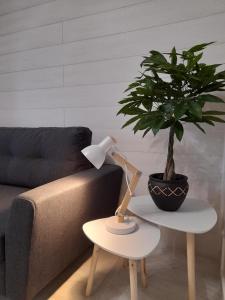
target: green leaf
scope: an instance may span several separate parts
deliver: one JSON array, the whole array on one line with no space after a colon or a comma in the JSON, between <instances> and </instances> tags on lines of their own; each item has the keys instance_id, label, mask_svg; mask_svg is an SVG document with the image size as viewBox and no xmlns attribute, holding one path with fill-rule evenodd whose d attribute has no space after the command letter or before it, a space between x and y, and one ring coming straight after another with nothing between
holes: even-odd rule
<instances>
[{"instance_id":1,"label":"green leaf","mask_svg":"<svg viewBox=\"0 0 225 300\"><path fill-rule=\"evenodd\" d=\"M213 44L214 43L216 42L210 42L208 43L204 43L196 45L190 48L187 52L192 52L192 53L201 51L209 45Z\"/></svg>"},{"instance_id":2,"label":"green leaf","mask_svg":"<svg viewBox=\"0 0 225 300\"><path fill-rule=\"evenodd\" d=\"M141 102L145 109L149 111L151 111L153 103L152 102L149 98L146 98L141 101Z\"/></svg>"},{"instance_id":3,"label":"green leaf","mask_svg":"<svg viewBox=\"0 0 225 300\"><path fill-rule=\"evenodd\" d=\"M151 129L152 128L147 128L144 132L142 137L146 137L145 136Z\"/></svg>"},{"instance_id":4,"label":"green leaf","mask_svg":"<svg viewBox=\"0 0 225 300\"><path fill-rule=\"evenodd\" d=\"M136 107L132 104L128 104L126 105L122 108L121 108L117 114L117 115L121 114L128 115L138 115L143 113L146 112L138 107Z\"/></svg>"},{"instance_id":5,"label":"green leaf","mask_svg":"<svg viewBox=\"0 0 225 300\"><path fill-rule=\"evenodd\" d=\"M139 86L139 83L138 82L134 82L134 83L129 84L128 88L123 92L126 92L130 90L133 89L138 86Z\"/></svg>"},{"instance_id":6,"label":"green leaf","mask_svg":"<svg viewBox=\"0 0 225 300\"><path fill-rule=\"evenodd\" d=\"M215 125L212 121L208 120L204 122L208 124L208 125L215 126Z\"/></svg>"},{"instance_id":7,"label":"green leaf","mask_svg":"<svg viewBox=\"0 0 225 300\"><path fill-rule=\"evenodd\" d=\"M172 120L165 121L161 127L160 129L165 129L171 127L171 126L174 122L174 119L170 119Z\"/></svg>"},{"instance_id":8,"label":"green leaf","mask_svg":"<svg viewBox=\"0 0 225 300\"><path fill-rule=\"evenodd\" d=\"M208 118L203 117L201 122L206 123L209 125L214 126L216 125L212 122L213 121L206 119ZM207 117L207 116L206 115L206 117Z\"/></svg>"},{"instance_id":9,"label":"green leaf","mask_svg":"<svg viewBox=\"0 0 225 300\"><path fill-rule=\"evenodd\" d=\"M122 127L122 129L128 126L139 119L140 117L141 116L136 116L134 117L133 117L126 122Z\"/></svg>"},{"instance_id":10,"label":"green leaf","mask_svg":"<svg viewBox=\"0 0 225 300\"><path fill-rule=\"evenodd\" d=\"M154 63L157 64L161 64L159 65L164 64L162 65L167 64L167 61L163 54L157 51L153 50L149 52L151 53L151 55L149 61Z\"/></svg>"},{"instance_id":11,"label":"green leaf","mask_svg":"<svg viewBox=\"0 0 225 300\"><path fill-rule=\"evenodd\" d=\"M196 117L200 119L202 118L202 108L200 104L196 102L190 102L189 105L189 110L191 113L192 114Z\"/></svg>"},{"instance_id":12,"label":"green leaf","mask_svg":"<svg viewBox=\"0 0 225 300\"><path fill-rule=\"evenodd\" d=\"M177 121L174 125L175 134L178 140L181 141L184 133L184 129L182 124L180 123L182 122Z\"/></svg>"},{"instance_id":13,"label":"green leaf","mask_svg":"<svg viewBox=\"0 0 225 300\"><path fill-rule=\"evenodd\" d=\"M150 127L151 129L151 119L147 116L144 117L137 122L133 129L134 131L135 134L138 130L143 130L148 128Z\"/></svg>"},{"instance_id":14,"label":"green leaf","mask_svg":"<svg viewBox=\"0 0 225 300\"><path fill-rule=\"evenodd\" d=\"M160 105L158 108L158 110L162 111L164 113L172 113L173 112L173 108L172 103L167 103Z\"/></svg>"},{"instance_id":15,"label":"green leaf","mask_svg":"<svg viewBox=\"0 0 225 300\"><path fill-rule=\"evenodd\" d=\"M212 116L205 116L205 118L211 121L217 122L220 123L225 123L225 120L222 119L218 117Z\"/></svg>"},{"instance_id":16,"label":"green leaf","mask_svg":"<svg viewBox=\"0 0 225 300\"><path fill-rule=\"evenodd\" d=\"M188 72L189 72L195 69L197 64L200 59L201 61L201 59L203 55L202 51L201 53L195 56L193 54L192 56L187 58L187 68Z\"/></svg>"},{"instance_id":17,"label":"green leaf","mask_svg":"<svg viewBox=\"0 0 225 300\"><path fill-rule=\"evenodd\" d=\"M180 119L185 113L187 111L187 107L186 103L182 102L178 103L175 107L174 114L176 119Z\"/></svg>"},{"instance_id":18,"label":"green leaf","mask_svg":"<svg viewBox=\"0 0 225 300\"><path fill-rule=\"evenodd\" d=\"M209 94L206 94L198 96L198 100L201 101L207 102L220 103L225 103L224 100L223 100L220 98L216 96Z\"/></svg>"},{"instance_id":19,"label":"green leaf","mask_svg":"<svg viewBox=\"0 0 225 300\"><path fill-rule=\"evenodd\" d=\"M151 124L153 134L156 135L163 125L164 123L165 122L163 118L157 118L153 120Z\"/></svg>"},{"instance_id":20,"label":"green leaf","mask_svg":"<svg viewBox=\"0 0 225 300\"><path fill-rule=\"evenodd\" d=\"M224 89L225 84L225 80L221 81L216 81L213 83L208 84L208 85L203 88L202 89L203 92L208 92L223 91Z\"/></svg>"},{"instance_id":21,"label":"green leaf","mask_svg":"<svg viewBox=\"0 0 225 300\"><path fill-rule=\"evenodd\" d=\"M146 90L145 87L137 87L135 92L139 95L145 95L146 94Z\"/></svg>"},{"instance_id":22,"label":"green leaf","mask_svg":"<svg viewBox=\"0 0 225 300\"><path fill-rule=\"evenodd\" d=\"M127 97L129 98L125 98L121 100L117 103L122 104L133 102L134 102L134 101L133 97Z\"/></svg>"},{"instance_id":23,"label":"green leaf","mask_svg":"<svg viewBox=\"0 0 225 300\"><path fill-rule=\"evenodd\" d=\"M203 115L225 115L225 112L221 111L215 111L211 110L213 111L205 111L204 110Z\"/></svg>"},{"instance_id":24,"label":"green leaf","mask_svg":"<svg viewBox=\"0 0 225 300\"><path fill-rule=\"evenodd\" d=\"M195 122L192 123L200 130L204 133L206 134L205 130L197 123Z\"/></svg>"},{"instance_id":25,"label":"green leaf","mask_svg":"<svg viewBox=\"0 0 225 300\"><path fill-rule=\"evenodd\" d=\"M203 55L203 52L199 54L195 57L195 63L199 62L201 59Z\"/></svg>"},{"instance_id":26,"label":"green leaf","mask_svg":"<svg viewBox=\"0 0 225 300\"><path fill-rule=\"evenodd\" d=\"M170 54L171 60L171 64L176 65L177 63L177 56L176 49L174 46Z\"/></svg>"},{"instance_id":27,"label":"green leaf","mask_svg":"<svg viewBox=\"0 0 225 300\"><path fill-rule=\"evenodd\" d=\"M216 80L217 79L225 79L225 71L222 71L218 73L215 75Z\"/></svg>"},{"instance_id":28,"label":"green leaf","mask_svg":"<svg viewBox=\"0 0 225 300\"><path fill-rule=\"evenodd\" d=\"M154 82L148 77L146 77L143 83L145 83L145 86L147 90L147 93L152 92L154 86Z\"/></svg>"}]
</instances>

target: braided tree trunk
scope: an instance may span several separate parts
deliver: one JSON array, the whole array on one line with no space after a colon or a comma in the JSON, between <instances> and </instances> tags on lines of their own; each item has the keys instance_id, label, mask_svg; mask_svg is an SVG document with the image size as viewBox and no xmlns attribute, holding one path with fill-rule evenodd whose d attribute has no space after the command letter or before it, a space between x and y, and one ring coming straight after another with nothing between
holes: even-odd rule
<instances>
[{"instance_id":1,"label":"braided tree trunk","mask_svg":"<svg viewBox=\"0 0 225 300\"><path fill-rule=\"evenodd\" d=\"M163 177L163 180L168 181L173 179L175 175L175 166L173 157L173 153L174 137L174 127L172 126L170 127L169 138L168 151L166 167Z\"/></svg>"}]
</instances>

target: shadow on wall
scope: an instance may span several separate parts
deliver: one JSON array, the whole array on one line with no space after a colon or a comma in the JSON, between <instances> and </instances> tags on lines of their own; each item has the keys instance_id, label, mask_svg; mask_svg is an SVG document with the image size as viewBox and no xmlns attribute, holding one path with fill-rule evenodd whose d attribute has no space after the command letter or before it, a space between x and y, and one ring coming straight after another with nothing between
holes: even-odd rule
<instances>
[{"instance_id":1,"label":"shadow on wall","mask_svg":"<svg viewBox=\"0 0 225 300\"><path fill-rule=\"evenodd\" d=\"M176 141L175 148L175 154L176 172L186 174L189 178L190 189L188 196L194 198L199 198L207 200L216 209L218 216L218 222L214 229L208 233L197 236L197 250L199 254L211 257L219 261L220 253L222 210L225 199L225 140L225 128L223 124L220 124L215 127L209 126L205 126L206 134L204 134L193 126L187 124L184 136L182 143ZM139 194L148 193L147 188L148 174L155 172L163 172L166 157L168 136L166 130L155 137L149 136L150 146L145 158L141 164L140 169L145 170L138 191ZM164 237L163 248L166 244L169 247L185 250L185 235L172 232L166 230ZM139 158L131 157L136 159L135 164L142 160L144 154L138 153Z\"/></svg>"},{"instance_id":2,"label":"shadow on wall","mask_svg":"<svg viewBox=\"0 0 225 300\"><path fill-rule=\"evenodd\" d=\"M218 221L215 227L209 232L202 235L198 235L196 239L197 247L197 252L201 254L215 259L219 263L221 244L221 228L223 217L223 208L225 200L225 135L225 129L223 125L219 125L214 128L210 126L206 129L207 134L205 135L187 126L188 127L185 133L184 141L179 145L177 144L175 148L175 159L177 168L177 172L185 174L189 177L190 190L188 195L189 197L206 199L216 210L218 215ZM168 235L172 238L172 242L168 237L169 246L174 247L174 245L183 250L185 249L185 236L177 232L174 236Z\"/></svg>"}]
</instances>

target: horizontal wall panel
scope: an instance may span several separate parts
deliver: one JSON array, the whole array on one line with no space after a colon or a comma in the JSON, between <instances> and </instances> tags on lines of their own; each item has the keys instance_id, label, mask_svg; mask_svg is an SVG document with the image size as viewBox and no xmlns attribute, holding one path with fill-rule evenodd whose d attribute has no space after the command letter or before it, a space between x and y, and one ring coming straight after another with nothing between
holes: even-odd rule
<instances>
[{"instance_id":1,"label":"horizontal wall panel","mask_svg":"<svg viewBox=\"0 0 225 300\"><path fill-rule=\"evenodd\" d=\"M46 69L29 71L12 73L1 75L0 76L0 92L2 91L19 90L29 89L46 88L62 86L63 82L63 75L62 68L52 68L50 69Z\"/></svg>"},{"instance_id":2,"label":"horizontal wall panel","mask_svg":"<svg viewBox=\"0 0 225 300\"><path fill-rule=\"evenodd\" d=\"M141 57L129 57L127 58L115 59L85 63L65 66L64 69L64 82L65 86L79 85L100 84L106 83L125 82L130 82L135 80L135 77L139 75L140 67ZM207 63L225 63L225 44L220 45L212 46L206 52L205 56L203 60ZM221 68L223 69L223 65Z\"/></svg>"},{"instance_id":3,"label":"horizontal wall panel","mask_svg":"<svg viewBox=\"0 0 225 300\"><path fill-rule=\"evenodd\" d=\"M24 10L16 12L0 17L0 34L5 34L20 31L34 27L50 24L62 21L68 19L80 17L85 15L94 14L100 12L117 8L137 3L142 3L144 0L115 0L111 1L93 0L57 0L38 6L34 7Z\"/></svg>"},{"instance_id":4,"label":"horizontal wall panel","mask_svg":"<svg viewBox=\"0 0 225 300\"><path fill-rule=\"evenodd\" d=\"M149 176L143 175L143 173L138 183L134 193L134 196L143 195L149 195L148 186L148 184ZM165 243L165 238L163 239L164 241ZM151 201L150 197L149 200L150 201Z\"/></svg>"},{"instance_id":5,"label":"horizontal wall panel","mask_svg":"<svg viewBox=\"0 0 225 300\"><path fill-rule=\"evenodd\" d=\"M126 7L121 9L108 12L98 15L94 15L64 22L63 31L64 41L72 41L90 38L123 32L154 26L171 23L175 23L180 21L208 16L209 14L218 13L225 10L225 1L220 1L214 2L210 0L193 0L189 1L183 0L171 0L169 1L149 1L138 6Z\"/></svg>"},{"instance_id":6,"label":"horizontal wall panel","mask_svg":"<svg viewBox=\"0 0 225 300\"><path fill-rule=\"evenodd\" d=\"M55 46L51 47L37 49L5 55L0 56L0 73L11 72L41 68L52 67L62 65L63 61L63 57L62 52L63 48L60 46Z\"/></svg>"},{"instance_id":7,"label":"horizontal wall panel","mask_svg":"<svg viewBox=\"0 0 225 300\"><path fill-rule=\"evenodd\" d=\"M123 153L127 158L130 161L140 170L142 171L144 176L148 176L153 173L163 172L165 167L167 153L163 154L159 153L153 153L133 152L123 152Z\"/></svg>"},{"instance_id":8,"label":"horizontal wall panel","mask_svg":"<svg viewBox=\"0 0 225 300\"><path fill-rule=\"evenodd\" d=\"M175 158L184 155L188 157L194 153L197 156L202 157L210 157L211 164L218 162L218 157L223 158L224 132L224 127L221 131L217 127L207 126L206 124L205 129L208 134L205 135L192 125L188 125L184 123L185 131L183 139L181 143L175 140L174 152L175 150ZM132 125L124 129L95 129L93 138L96 143L100 142L105 136L109 135L113 136L117 140L119 149L126 152L139 152L146 153L150 155L155 154L153 153L166 154L167 152L168 142L168 138L169 134L167 130L160 131L155 137L151 132L142 138L143 131L134 134L132 130ZM116 122L117 117L115 117Z\"/></svg>"},{"instance_id":9,"label":"horizontal wall panel","mask_svg":"<svg viewBox=\"0 0 225 300\"><path fill-rule=\"evenodd\" d=\"M209 159L206 161L205 157L199 155L193 152L192 155L175 155L175 164L177 173L185 174L190 177L192 181L198 181L199 179L208 181L209 180L216 182L220 180L221 176L221 157L213 157L213 159ZM167 154L166 150L164 154L158 153L129 152L124 152L127 158L143 172L143 175L148 176L153 173L164 172L166 161ZM198 166L198 170L196 173L196 166Z\"/></svg>"},{"instance_id":10,"label":"horizontal wall panel","mask_svg":"<svg viewBox=\"0 0 225 300\"><path fill-rule=\"evenodd\" d=\"M225 25L225 14L223 14L202 19L161 27L126 33L114 36L103 37L92 40L87 40L61 45L32 50L6 55L0 56L0 73L50 66L64 65L107 59L134 56L140 56L144 55L151 49L155 49L167 51L175 45L179 49L189 47L196 43L214 41L225 42L225 36L223 32ZM211 28L215 28L212 32Z\"/></svg>"},{"instance_id":11,"label":"horizontal wall panel","mask_svg":"<svg viewBox=\"0 0 225 300\"><path fill-rule=\"evenodd\" d=\"M107 106L111 106L116 105L119 100L123 96L123 92L128 84L120 84L107 84L95 86L88 86L84 87L82 86L74 87L54 88L34 90L23 91L9 92L0 92L0 107L5 109L26 108L46 108L53 107L51 108L64 107L90 107Z\"/></svg>"},{"instance_id":12,"label":"horizontal wall panel","mask_svg":"<svg viewBox=\"0 0 225 300\"><path fill-rule=\"evenodd\" d=\"M129 58L113 60L109 60L89 63L73 65L64 67L64 82L65 86L78 85L100 84L107 83L124 82L128 82L133 81L138 74L139 65L142 59L134 57L135 58Z\"/></svg>"},{"instance_id":13,"label":"horizontal wall panel","mask_svg":"<svg viewBox=\"0 0 225 300\"><path fill-rule=\"evenodd\" d=\"M206 134L202 133L199 129L192 124L188 124L183 122L184 129L185 129L183 138L181 143L176 138L174 147L175 155L192 155L194 153L200 157L210 157L213 161L212 154L213 152L213 157L223 157L223 148L225 136L224 133L224 125L218 124L214 127L209 125L202 125L206 132ZM148 134L145 138L149 139L149 147L146 151L152 153L156 152L161 153L165 153L168 146L168 138L169 136L168 129L160 131L154 138L152 133Z\"/></svg>"},{"instance_id":14,"label":"horizontal wall panel","mask_svg":"<svg viewBox=\"0 0 225 300\"><path fill-rule=\"evenodd\" d=\"M64 125L64 113L62 109L37 110L23 110L20 109L16 110L0 110L0 126L19 127L36 127L53 126L60 127Z\"/></svg>"},{"instance_id":15,"label":"horizontal wall panel","mask_svg":"<svg viewBox=\"0 0 225 300\"><path fill-rule=\"evenodd\" d=\"M142 151L138 152L122 152L128 160L132 162L136 167L143 171L142 175L135 190L135 195L149 194L148 189L148 182L150 174L159 172L163 172L165 168L166 158L166 153L162 154L154 153L147 153L143 155ZM215 205L215 196L220 194L217 182L218 176L214 178L212 173L209 177L204 174L204 178L197 178L195 169L194 165L190 165L188 169L187 165L189 160L188 157L183 157L183 161L177 162L177 171L181 172L185 170L186 173L189 177L189 184L190 186L188 195L189 197L205 199L207 201L211 202L212 205ZM205 165L206 169L212 167L210 163ZM93 137L95 140L95 130L93 133ZM116 146L120 149L120 143ZM196 158L192 158L194 163ZM217 167L219 163L219 160L217 160ZM148 201L151 201L150 196ZM181 168L185 165L185 168ZM219 201L217 197L216 201Z\"/></svg>"},{"instance_id":16,"label":"horizontal wall panel","mask_svg":"<svg viewBox=\"0 0 225 300\"><path fill-rule=\"evenodd\" d=\"M33 6L34 6L49 2L53 1L55 0L3 0L1 1L0 2L0 16L4 14L6 14L14 12L18 10L29 8Z\"/></svg>"},{"instance_id":17,"label":"horizontal wall panel","mask_svg":"<svg viewBox=\"0 0 225 300\"><path fill-rule=\"evenodd\" d=\"M34 48L45 47L58 44L62 41L62 24L54 24L52 25L37 28L16 33L4 36L0 36L0 54L5 54L18 51L30 49Z\"/></svg>"},{"instance_id":18,"label":"horizontal wall panel","mask_svg":"<svg viewBox=\"0 0 225 300\"><path fill-rule=\"evenodd\" d=\"M99 107L97 108L74 108L66 109L65 112L65 126L86 126L93 130L97 128L101 128L103 127L106 129L117 129L121 128L122 124L123 124L124 118L120 116L116 117L116 114L119 108L117 107Z\"/></svg>"},{"instance_id":19,"label":"horizontal wall panel","mask_svg":"<svg viewBox=\"0 0 225 300\"><path fill-rule=\"evenodd\" d=\"M99 128L94 130L93 135L93 143L99 143L105 137L109 135L115 137L115 138L117 142L117 146L122 153L125 152L148 152L149 150L150 144L153 139L152 135L149 135L144 138L142 138L142 134L138 133L134 134L131 129L132 127L128 128L124 128L123 130L119 129L105 129ZM117 119L117 117L114 118Z\"/></svg>"},{"instance_id":20,"label":"horizontal wall panel","mask_svg":"<svg viewBox=\"0 0 225 300\"><path fill-rule=\"evenodd\" d=\"M64 64L77 63L94 60L98 60L131 56L141 56L146 54L149 50L154 49L165 51L170 50L175 45L179 49L190 47L196 43L216 41L221 43L225 42L225 36L223 30L225 26L225 13L220 15L205 18L161 27L153 28L132 32L125 33L114 36L109 36L67 44L64 45L63 55L64 57Z\"/></svg>"},{"instance_id":21,"label":"horizontal wall panel","mask_svg":"<svg viewBox=\"0 0 225 300\"><path fill-rule=\"evenodd\" d=\"M181 154L189 155L195 153L199 158L202 163L201 168L198 164L199 170L197 171L205 171L205 177L208 177L207 173L209 169L204 168L204 160L207 166L209 160L212 167L214 163L217 165L219 156L221 161L224 154L224 141L225 137L224 132L224 124L218 124L218 123L214 126L207 125L203 125L206 132L206 134L203 133L197 128L192 124L188 125L184 123L185 132L184 133L183 139L181 143L176 140L175 149L175 155L183 155ZM217 169L218 173L220 173L222 169ZM197 159L196 162L197 165Z\"/></svg>"},{"instance_id":22,"label":"horizontal wall panel","mask_svg":"<svg viewBox=\"0 0 225 300\"><path fill-rule=\"evenodd\" d=\"M225 44L220 44L222 45L216 45L212 46L207 49L206 48L205 54L203 59L205 62L214 64L217 63L221 63L225 64ZM218 70L224 70L224 65L220 67L219 66Z\"/></svg>"}]
</instances>

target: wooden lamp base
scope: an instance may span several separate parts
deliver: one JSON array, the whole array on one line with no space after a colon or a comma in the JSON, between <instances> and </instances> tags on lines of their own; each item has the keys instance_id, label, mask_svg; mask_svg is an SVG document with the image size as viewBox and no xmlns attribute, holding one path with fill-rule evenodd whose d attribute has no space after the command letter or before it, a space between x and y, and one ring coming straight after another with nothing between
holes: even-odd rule
<instances>
[{"instance_id":1,"label":"wooden lamp base","mask_svg":"<svg viewBox=\"0 0 225 300\"><path fill-rule=\"evenodd\" d=\"M131 217L126 217L124 220L124 222L118 222L118 218L117 216L113 216L106 219L105 225L108 232L119 235L125 235L133 232L137 229L137 225Z\"/></svg>"}]
</instances>

